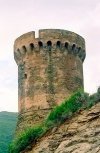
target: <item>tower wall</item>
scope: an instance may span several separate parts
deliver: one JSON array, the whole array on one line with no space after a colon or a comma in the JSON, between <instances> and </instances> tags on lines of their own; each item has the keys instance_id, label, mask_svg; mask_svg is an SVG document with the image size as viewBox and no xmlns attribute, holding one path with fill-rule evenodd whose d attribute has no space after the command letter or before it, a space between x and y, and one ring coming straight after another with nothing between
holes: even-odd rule
<instances>
[{"instance_id":1,"label":"tower wall","mask_svg":"<svg viewBox=\"0 0 100 153\"><path fill-rule=\"evenodd\" d=\"M35 32L30 32L23 35L16 39L14 45L14 57L16 62L18 66L18 110L19 114L18 118L17 129L15 130L19 131L24 128L28 126L35 126L41 124L43 124L49 113L55 106L61 104L61 102L75 91L80 87L83 87L83 66L82 64L85 58L85 43L84 39L80 36L72 32L66 30L52 29L39 30L39 38L35 38Z\"/></svg>"}]
</instances>

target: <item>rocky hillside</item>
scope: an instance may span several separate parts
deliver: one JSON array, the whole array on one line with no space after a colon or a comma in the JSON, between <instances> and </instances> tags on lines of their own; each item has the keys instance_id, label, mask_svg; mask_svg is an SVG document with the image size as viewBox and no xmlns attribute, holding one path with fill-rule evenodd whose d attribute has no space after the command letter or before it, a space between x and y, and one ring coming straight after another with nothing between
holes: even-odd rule
<instances>
[{"instance_id":1,"label":"rocky hillside","mask_svg":"<svg viewBox=\"0 0 100 153\"><path fill-rule=\"evenodd\" d=\"M32 145L30 151L24 151L24 153L100 153L100 103L98 103L92 107L91 108L90 110L86 110L85 108L82 110L81 110L75 114L68 120L67 120L64 122L58 127L53 128L52 130L47 132L42 138L37 141L37 143Z\"/></svg>"}]
</instances>

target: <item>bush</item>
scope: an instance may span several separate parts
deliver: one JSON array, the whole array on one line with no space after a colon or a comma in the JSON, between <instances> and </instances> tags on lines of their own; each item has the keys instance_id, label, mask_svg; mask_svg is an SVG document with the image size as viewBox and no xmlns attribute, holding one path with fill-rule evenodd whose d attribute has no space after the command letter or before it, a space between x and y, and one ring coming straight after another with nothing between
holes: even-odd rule
<instances>
[{"instance_id":1,"label":"bush","mask_svg":"<svg viewBox=\"0 0 100 153\"><path fill-rule=\"evenodd\" d=\"M20 134L13 142L9 147L8 152L11 153L20 153L18 152L25 150L23 149L27 149L30 144L36 141L38 137L39 137L45 132L42 126L38 126L40 127L32 128L34 127L30 128L27 128L25 132L20 133Z\"/></svg>"},{"instance_id":2,"label":"bush","mask_svg":"<svg viewBox=\"0 0 100 153\"><path fill-rule=\"evenodd\" d=\"M87 106L88 110L89 109L94 105L100 101L100 86L97 90L97 93L95 93L89 96L89 102Z\"/></svg>"},{"instance_id":3,"label":"bush","mask_svg":"<svg viewBox=\"0 0 100 153\"><path fill-rule=\"evenodd\" d=\"M71 116L71 114L75 113L77 110L83 106L85 106L89 96L87 93L84 93L83 89L78 89L77 92L76 92L69 97L69 99L66 99L60 106L56 106L51 112L48 117L45 123L45 125L47 128L51 128L57 124L61 123L62 121Z\"/></svg>"}]
</instances>

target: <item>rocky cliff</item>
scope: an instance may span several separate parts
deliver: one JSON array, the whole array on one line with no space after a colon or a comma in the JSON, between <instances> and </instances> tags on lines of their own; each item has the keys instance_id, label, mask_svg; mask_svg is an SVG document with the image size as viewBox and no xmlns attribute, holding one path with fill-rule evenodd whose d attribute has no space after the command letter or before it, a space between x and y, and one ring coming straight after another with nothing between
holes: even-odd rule
<instances>
[{"instance_id":1,"label":"rocky cliff","mask_svg":"<svg viewBox=\"0 0 100 153\"><path fill-rule=\"evenodd\" d=\"M38 140L36 144L34 144L31 146L31 150L27 151L24 151L24 153L100 153L100 103L95 104L90 110L86 110L85 108L82 110L81 110L75 114L69 119L67 120L59 126L54 128L50 131L47 132L42 138Z\"/></svg>"}]
</instances>

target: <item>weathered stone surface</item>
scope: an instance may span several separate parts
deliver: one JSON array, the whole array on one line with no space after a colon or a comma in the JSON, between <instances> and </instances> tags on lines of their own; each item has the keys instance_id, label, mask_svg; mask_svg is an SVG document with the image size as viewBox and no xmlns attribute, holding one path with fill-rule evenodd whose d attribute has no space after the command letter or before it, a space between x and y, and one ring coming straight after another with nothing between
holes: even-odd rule
<instances>
[{"instance_id":1,"label":"weathered stone surface","mask_svg":"<svg viewBox=\"0 0 100 153\"><path fill-rule=\"evenodd\" d=\"M85 58L85 43L84 39L80 36L72 32L65 30L49 29L44 30L39 30L39 38L35 38L35 32L30 32L23 35L16 39L14 45L14 57L16 62L18 66L18 112L19 110L18 122L16 130L20 132L24 128L28 126L38 125L43 123L50 111L57 105L61 104L61 102L75 91L80 87L83 87L83 66L82 64Z\"/></svg>"},{"instance_id":2,"label":"weathered stone surface","mask_svg":"<svg viewBox=\"0 0 100 153\"><path fill-rule=\"evenodd\" d=\"M27 151L24 153L100 153L100 102L94 106L89 110L83 110L77 113L69 120L67 120L61 125L60 126L53 129L53 132L50 132L46 137L46 135L39 140L38 141L35 145L34 147L34 144L31 151Z\"/></svg>"}]
</instances>

